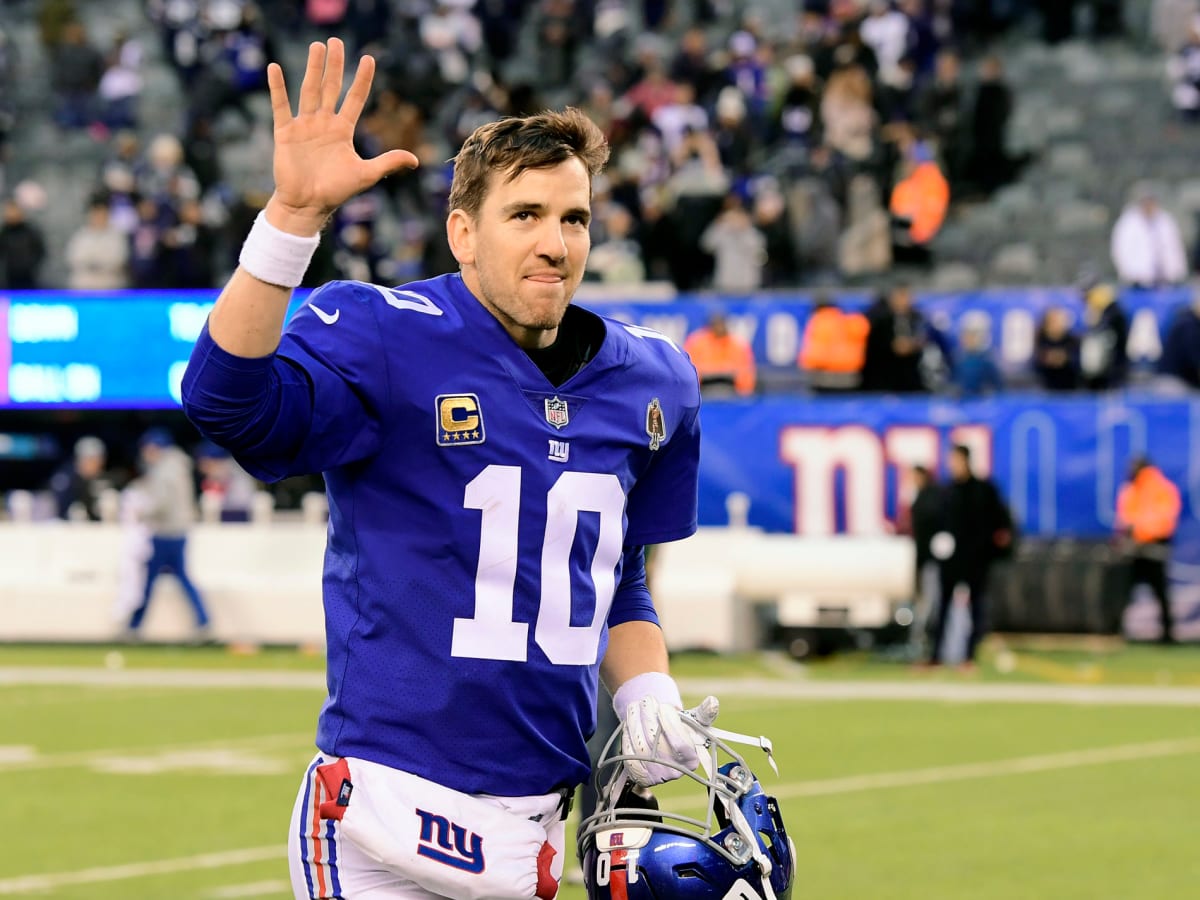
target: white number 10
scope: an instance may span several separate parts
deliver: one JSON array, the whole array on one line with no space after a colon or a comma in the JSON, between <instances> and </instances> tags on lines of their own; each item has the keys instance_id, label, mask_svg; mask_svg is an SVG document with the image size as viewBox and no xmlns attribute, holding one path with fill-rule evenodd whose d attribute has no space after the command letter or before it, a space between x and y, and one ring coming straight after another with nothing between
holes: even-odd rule
<instances>
[{"instance_id":1,"label":"white number 10","mask_svg":"<svg viewBox=\"0 0 1200 900\"><path fill-rule=\"evenodd\" d=\"M533 638L552 663L562 665L590 665L596 662L601 634L615 586L615 571L623 548L622 520L625 498L620 482L614 474L564 472L547 493L546 525L541 558L541 594ZM489 465L465 487L464 507L482 511L479 559L475 582L475 608L473 618L454 618L451 653L455 657L526 661L528 651L528 623L514 621L514 596L518 562L518 528L520 519L521 467ZM590 625L571 626L572 594L570 562L580 511L599 513L599 533L589 572L597 601Z\"/></svg>"}]
</instances>

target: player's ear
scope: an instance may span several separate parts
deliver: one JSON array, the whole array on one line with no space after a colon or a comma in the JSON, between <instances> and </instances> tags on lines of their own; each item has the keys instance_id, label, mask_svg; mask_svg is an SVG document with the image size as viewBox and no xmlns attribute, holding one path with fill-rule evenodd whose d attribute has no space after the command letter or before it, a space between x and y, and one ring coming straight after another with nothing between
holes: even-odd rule
<instances>
[{"instance_id":1,"label":"player's ear","mask_svg":"<svg viewBox=\"0 0 1200 900\"><path fill-rule=\"evenodd\" d=\"M447 237L450 250L460 266L472 265L475 260L475 231L473 218L460 208L456 208L449 213L446 224Z\"/></svg>"}]
</instances>

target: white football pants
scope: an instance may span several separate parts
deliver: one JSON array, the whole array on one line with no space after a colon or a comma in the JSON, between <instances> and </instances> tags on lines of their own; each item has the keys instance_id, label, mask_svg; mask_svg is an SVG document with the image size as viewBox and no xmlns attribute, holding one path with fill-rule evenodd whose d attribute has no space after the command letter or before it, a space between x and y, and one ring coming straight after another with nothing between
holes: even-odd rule
<instances>
[{"instance_id":1,"label":"white football pants","mask_svg":"<svg viewBox=\"0 0 1200 900\"><path fill-rule=\"evenodd\" d=\"M289 831L288 856L293 891L297 900L442 900L441 896L427 891L393 869L382 866L340 835L338 821L319 819L316 808L316 767L336 759L319 753L308 767L298 793ZM565 827L558 793L518 797L495 797L480 795L482 799L523 818L543 816L542 823L556 852L551 865L552 875L561 882L565 856Z\"/></svg>"}]
</instances>

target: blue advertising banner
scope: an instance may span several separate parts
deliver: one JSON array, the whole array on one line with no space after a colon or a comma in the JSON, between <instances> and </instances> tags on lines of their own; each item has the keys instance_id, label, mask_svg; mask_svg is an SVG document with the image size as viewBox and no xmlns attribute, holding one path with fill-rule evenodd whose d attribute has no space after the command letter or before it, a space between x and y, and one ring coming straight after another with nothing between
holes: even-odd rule
<instances>
[{"instance_id":1,"label":"blue advertising banner","mask_svg":"<svg viewBox=\"0 0 1200 900\"><path fill-rule=\"evenodd\" d=\"M815 296L811 294L778 294L749 299L694 295L660 304L610 302L585 304L619 319L658 330L680 343L719 309L729 317L730 329L750 342L759 366L794 367ZM953 345L965 321L982 326L989 331L999 367L1009 376L1029 371L1038 324L1048 308L1063 307L1077 327L1081 325L1084 308L1082 294L1072 289L992 290L966 293L918 295L917 305ZM1133 366L1149 367L1161 356L1163 338L1175 314L1192 299L1187 288L1154 291L1127 290L1118 300L1131 321L1127 350ZM832 296L843 308L864 312L874 297L861 293L838 293Z\"/></svg>"},{"instance_id":2,"label":"blue advertising banner","mask_svg":"<svg viewBox=\"0 0 1200 900\"><path fill-rule=\"evenodd\" d=\"M780 397L706 402L702 411L700 524L720 526L728 523L731 494L749 501L748 522L769 531L808 534L876 534L902 530L912 496L911 467L920 463L946 478L945 462L949 447L960 442L970 448L977 473L993 476L1007 499L1023 536L1101 538L1113 535L1116 498L1133 456L1146 454L1182 492L1183 511L1171 558L1172 594L1182 639L1200 640L1200 458L1190 449L1200 444L1200 401L1135 396L1056 399L1021 396L961 403L879 397L849 399ZM1156 639L1159 629L1153 602L1145 595L1126 612L1125 631L1131 638Z\"/></svg>"},{"instance_id":3,"label":"blue advertising banner","mask_svg":"<svg viewBox=\"0 0 1200 900\"><path fill-rule=\"evenodd\" d=\"M0 293L0 407L169 408L178 404L178 388L190 349L215 298L216 291L134 291L99 293L49 291ZM758 364L778 371L794 369L814 297L805 293L772 294L746 298L694 295L663 301L620 302L590 291L580 303L629 323L658 330L680 343L719 309L729 317L731 328L751 342ZM998 363L1010 377L1029 372L1037 324L1048 306L1061 305L1077 318L1083 313L1080 293L1060 288L920 296L917 304L952 342L966 319L989 328ZM1127 293L1120 299L1130 318L1129 354L1134 366L1151 367L1161 354L1163 335L1176 311L1190 299L1187 290ZM865 309L872 297L863 293L844 293L835 298L847 308ZM298 291L293 301L293 310L304 302L305 294Z\"/></svg>"},{"instance_id":4,"label":"blue advertising banner","mask_svg":"<svg viewBox=\"0 0 1200 900\"><path fill-rule=\"evenodd\" d=\"M1133 456L1145 453L1182 489L1185 525L1200 530L1200 457L1188 450L1200 441L1200 400L1134 397L1052 399L1024 396L966 402L870 397L855 399L774 397L706 402L702 412L703 433L700 514L702 524L726 524L728 495L739 491L750 499L749 523L770 531L812 534L888 532L895 528L911 495L910 467L923 464L944 477L946 453L954 442L970 446L976 469L997 480L1025 534L1094 537L1112 534L1116 496Z\"/></svg>"}]
</instances>

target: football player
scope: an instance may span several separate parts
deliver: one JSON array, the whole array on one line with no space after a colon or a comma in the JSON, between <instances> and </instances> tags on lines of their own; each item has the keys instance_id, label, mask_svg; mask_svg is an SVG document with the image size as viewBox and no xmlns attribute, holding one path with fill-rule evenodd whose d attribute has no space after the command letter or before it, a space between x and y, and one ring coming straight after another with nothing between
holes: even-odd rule
<instances>
[{"instance_id":1,"label":"football player","mask_svg":"<svg viewBox=\"0 0 1200 900\"><path fill-rule=\"evenodd\" d=\"M673 778L699 762L646 583L642 546L687 537L696 527L699 395L695 370L672 341L570 305L588 257L591 186L609 154L600 130L575 109L481 125L456 155L446 234L460 272L396 288L349 281L326 284L284 325L292 288L300 283L323 225L340 203L418 160L404 149L362 160L351 141L372 81L374 62L365 56L342 102L344 47L333 39L311 45L294 113L279 66L268 69L274 124L274 194L258 219L193 351L183 387L184 409L198 428L259 479L324 472L331 511L324 571L328 696L318 720L317 753L302 782L290 826L290 856L295 894L302 898L553 897L561 874L566 801L587 775L599 676L613 692L631 752L630 776L645 786Z\"/></svg>"}]
</instances>

